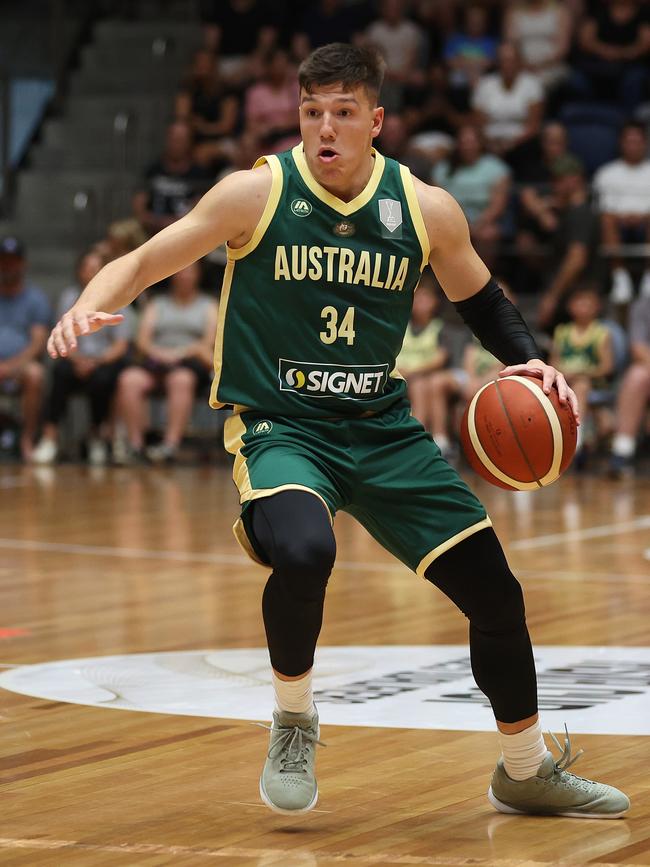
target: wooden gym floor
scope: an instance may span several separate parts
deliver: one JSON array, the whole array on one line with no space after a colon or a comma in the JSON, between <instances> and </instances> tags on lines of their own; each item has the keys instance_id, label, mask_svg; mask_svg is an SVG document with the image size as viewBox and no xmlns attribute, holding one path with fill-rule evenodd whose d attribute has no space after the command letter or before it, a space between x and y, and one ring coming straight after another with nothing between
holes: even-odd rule
<instances>
[{"instance_id":1,"label":"wooden gym floor","mask_svg":"<svg viewBox=\"0 0 650 867\"><path fill-rule=\"evenodd\" d=\"M634 804L628 819L609 822L505 816L494 812L484 796L498 751L493 732L323 725L319 764L320 801L315 812L293 819L272 814L259 801L257 783L268 735L245 720L137 712L43 700L0 689L1 865L298 865L489 865L493 867L539 867L552 864L650 865L650 737L637 735L574 734L575 744L586 750L576 770L626 789ZM229 530L237 509L229 468L130 469L30 468L0 466L0 662L5 672L25 664L88 657L211 648L263 647L264 638L259 606L264 573L244 560ZM568 476L547 491L517 496L475 482L526 592L529 625L535 645L650 646L650 482L641 480L611 484L603 479ZM440 594L393 562L346 514L336 520L340 565L331 579L321 645L465 645L466 622ZM259 707L258 720L268 719L271 707Z\"/></svg>"}]
</instances>

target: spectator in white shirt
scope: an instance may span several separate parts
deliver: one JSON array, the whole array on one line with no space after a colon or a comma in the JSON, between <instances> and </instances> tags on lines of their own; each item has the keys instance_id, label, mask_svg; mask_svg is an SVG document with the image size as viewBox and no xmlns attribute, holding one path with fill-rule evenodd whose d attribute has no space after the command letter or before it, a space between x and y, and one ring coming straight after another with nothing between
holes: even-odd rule
<instances>
[{"instance_id":1,"label":"spectator in white shirt","mask_svg":"<svg viewBox=\"0 0 650 867\"><path fill-rule=\"evenodd\" d=\"M420 88L424 86L425 78L423 69L426 50L426 41L424 31L405 15L405 0L382 0L380 7L380 18L366 30L365 37L380 50L386 63L386 75L382 93L382 103L388 111L396 111L401 108L404 90L411 87Z\"/></svg>"},{"instance_id":2,"label":"spectator in white shirt","mask_svg":"<svg viewBox=\"0 0 650 867\"><path fill-rule=\"evenodd\" d=\"M536 75L523 71L520 55L516 47L510 43L503 43L498 50L498 71L485 75L479 80L473 95L473 106L478 122L482 127L491 151L508 161L516 173L531 156L531 148L540 132L544 105L544 91Z\"/></svg>"},{"instance_id":3,"label":"spectator in white shirt","mask_svg":"<svg viewBox=\"0 0 650 867\"><path fill-rule=\"evenodd\" d=\"M617 247L623 244L650 244L650 160L647 156L648 148L647 134L643 125L636 122L628 122L623 127L620 139L620 158L604 165L595 174L593 184L600 214L602 241L607 247ZM622 258L614 257L612 261L612 278L611 301L621 304L629 303L635 292L630 272L624 266ZM650 265L646 265L640 287L640 294L650 297Z\"/></svg>"}]
</instances>

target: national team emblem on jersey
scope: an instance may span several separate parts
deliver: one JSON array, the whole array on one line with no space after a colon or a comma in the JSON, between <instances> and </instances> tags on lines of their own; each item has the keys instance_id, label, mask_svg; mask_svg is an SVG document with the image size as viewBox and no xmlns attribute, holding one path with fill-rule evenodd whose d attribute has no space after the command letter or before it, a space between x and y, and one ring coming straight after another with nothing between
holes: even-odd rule
<instances>
[{"instance_id":1,"label":"national team emblem on jersey","mask_svg":"<svg viewBox=\"0 0 650 867\"><path fill-rule=\"evenodd\" d=\"M306 217L310 215L312 211L312 207L309 202L301 198L296 198L291 203L291 210L294 215L300 217Z\"/></svg>"},{"instance_id":2,"label":"national team emblem on jersey","mask_svg":"<svg viewBox=\"0 0 650 867\"><path fill-rule=\"evenodd\" d=\"M385 238L402 239L402 211L401 202L393 199L378 199L379 215L382 226L381 236Z\"/></svg>"},{"instance_id":3,"label":"national team emblem on jersey","mask_svg":"<svg viewBox=\"0 0 650 867\"><path fill-rule=\"evenodd\" d=\"M255 435L262 434L266 434L270 433L273 427L272 421L265 420L261 420L256 423L253 428L252 433Z\"/></svg>"},{"instance_id":4,"label":"national team emblem on jersey","mask_svg":"<svg viewBox=\"0 0 650 867\"><path fill-rule=\"evenodd\" d=\"M343 220L333 226L333 233L340 237L350 237L354 235L356 231L355 225L347 220Z\"/></svg>"}]
</instances>

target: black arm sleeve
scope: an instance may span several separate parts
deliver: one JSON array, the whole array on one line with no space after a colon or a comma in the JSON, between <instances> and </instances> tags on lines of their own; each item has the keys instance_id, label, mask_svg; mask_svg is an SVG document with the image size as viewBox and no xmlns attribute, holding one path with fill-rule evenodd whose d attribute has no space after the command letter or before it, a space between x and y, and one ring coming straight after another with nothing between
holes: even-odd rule
<instances>
[{"instance_id":1,"label":"black arm sleeve","mask_svg":"<svg viewBox=\"0 0 650 867\"><path fill-rule=\"evenodd\" d=\"M465 300L455 303L455 307L463 320L486 349L506 365L524 363L533 358L541 358L541 352L519 311L505 296L495 280L491 278L479 292Z\"/></svg>"}]
</instances>

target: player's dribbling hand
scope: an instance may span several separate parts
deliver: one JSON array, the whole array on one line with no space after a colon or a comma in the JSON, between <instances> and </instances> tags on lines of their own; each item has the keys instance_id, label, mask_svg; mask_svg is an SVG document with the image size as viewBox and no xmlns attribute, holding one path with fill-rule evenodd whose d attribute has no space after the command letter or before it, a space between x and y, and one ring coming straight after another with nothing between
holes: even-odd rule
<instances>
[{"instance_id":1,"label":"player's dribbling hand","mask_svg":"<svg viewBox=\"0 0 650 867\"><path fill-rule=\"evenodd\" d=\"M120 324L124 318L122 314L111 314L99 311L87 312L74 312L70 311L63 316L52 330L47 343L47 351L52 358L65 357L77 349L77 336L95 332L106 326L112 326Z\"/></svg>"},{"instance_id":2,"label":"player's dribbling hand","mask_svg":"<svg viewBox=\"0 0 650 867\"><path fill-rule=\"evenodd\" d=\"M504 377L514 375L529 375L542 379L542 387L545 394L549 394L553 387L557 388L560 404L564 406L568 403L576 420L576 424L580 425L580 419L578 401L574 391L569 387L563 374L555 368L538 359L532 359L526 363L508 366L499 372L498 377Z\"/></svg>"}]
</instances>

